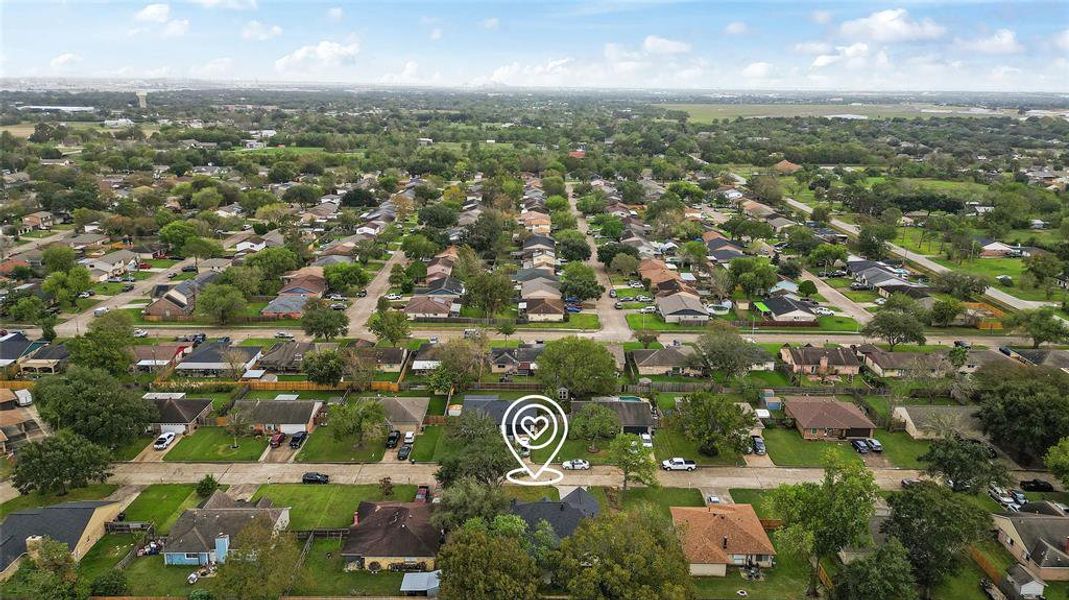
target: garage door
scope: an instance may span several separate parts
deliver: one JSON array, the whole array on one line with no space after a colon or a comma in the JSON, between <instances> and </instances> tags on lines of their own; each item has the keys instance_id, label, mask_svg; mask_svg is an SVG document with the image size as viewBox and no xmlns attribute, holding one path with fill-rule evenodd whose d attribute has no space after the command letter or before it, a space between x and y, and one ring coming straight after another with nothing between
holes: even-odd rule
<instances>
[{"instance_id":1,"label":"garage door","mask_svg":"<svg viewBox=\"0 0 1069 600\"><path fill-rule=\"evenodd\" d=\"M300 432L306 431L307 428L305 424L294 425L290 424L284 424L280 426L280 431L288 435L291 435L295 433Z\"/></svg>"},{"instance_id":2,"label":"garage door","mask_svg":"<svg viewBox=\"0 0 1069 600\"><path fill-rule=\"evenodd\" d=\"M161 427L161 433L165 433L170 432L174 433L178 435L185 433L186 427L184 424L162 424Z\"/></svg>"}]
</instances>

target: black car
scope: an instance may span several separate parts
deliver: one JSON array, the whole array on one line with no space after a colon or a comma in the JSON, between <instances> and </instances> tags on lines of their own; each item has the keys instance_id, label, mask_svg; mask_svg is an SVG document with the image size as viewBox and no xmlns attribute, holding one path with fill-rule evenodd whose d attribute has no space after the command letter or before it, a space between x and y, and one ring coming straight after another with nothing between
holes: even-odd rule
<instances>
[{"instance_id":1,"label":"black car","mask_svg":"<svg viewBox=\"0 0 1069 600\"><path fill-rule=\"evenodd\" d=\"M751 436L752 449L753 453L759 456L763 456L767 454L767 449L764 441L761 436Z\"/></svg>"},{"instance_id":2,"label":"black car","mask_svg":"<svg viewBox=\"0 0 1069 600\"><path fill-rule=\"evenodd\" d=\"M851 441L852 447L860 454L865 454L869 453L870 449L867 443L864 440L856 439Z\"/></svg>"},{"instance_id":3,"label":"black car","mask_svg":"<svg viewBox=\"0 0 1069 600\"><path fill-rule=\"evenodd\" d=\"M356 296L362 298L367 296L367 291L365 290L359 290L361 291L357 292Z\"/></svg>"},{"instance_id":4,"label":"black car","mask_svg":"<svg viewBox=\"0 0 1069 600\"><path fill-rule=\"evenodd\" d=\"M1054 488L1052 484L1044 480L1038 479L1031 480L1020 481L1020 486L1024 491L1035 492L1053 492Z\"/></svg>"},{"instance_id":5,"label":"black car","mask_svg":"<svg viewBox=\"0 0 1069 600\"><path fill-rule=\"evenodd\" d=\"M291 438L289 444L290 448L299 449L303 444L308 436L307 432L302 431L294 434Z\"/></svg>"},{"instance_id":6,"label":"black car","mask_svg":"<svg viewBox=\"0 0 1069 600\"><path fill-rule=\"evenodd\" d=\"M401 431L394 430L390 431L386 440L386 448L396 448L401 436Z\"/></svg>"},{"instance_id":7,"label":"black car","mask_svg":"<svg viewBox=\"0 0 1069 600\"><path fill-rule=\"evenodd\" d=\"M182 273L183 272L197 272L198 268L197 266L193 265L186 265L181 268Z\"/></svg>"},{"instance_id":8,"label":"black car","mask_svg":"<svg viewBox=\"0 0 1069 600\"><path fill-rule=\"evenodd\" d=\"M402 445L398 452L397 456L398 460L407 460L411 454L412 448L412 444L406 444Z\"/></svg>"},{"instance_id":9,"label":"black car","mask_svg":"<svg viewBox=\"0 0 1069 600\"><path fill-rule=\"evenodd\" d=\"M307 484L325 484L329 483L329 476L325 474L316 472L306 472L302 478L302 483Z\"/></svg>"}]
</instances>

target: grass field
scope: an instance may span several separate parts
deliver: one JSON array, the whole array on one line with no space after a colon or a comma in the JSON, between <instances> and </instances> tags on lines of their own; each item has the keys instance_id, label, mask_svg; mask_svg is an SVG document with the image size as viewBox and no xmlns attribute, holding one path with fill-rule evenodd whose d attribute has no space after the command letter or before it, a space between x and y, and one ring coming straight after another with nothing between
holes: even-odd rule
<instances>
[{"instance_id":1,"label":"grass field","mask_svg":"<svg viewBox=\"0 0 1069 600\"><path fill-rule=\"evenodd\" d=\"M869 104L788 104L658 104L654 106L670 110L680 110L688 112L692 121L699 123L708 123L716 119L763 117L827 116L847 114L864 116L873 119L908 118L929 118L939 116L1009 116L1012 112L986 113L969 113L967 107L938 106L931 104L897 104L891 105ZM953 114L922 112L925 110L953 111Z\"/></svg>"},{"instance_id":2,"label":"grass field","mask_svg":"<svg viewBox=\"0 0 1069 600\"><path fill-rule=\"evenodd\" d=\"M696 461L698 465L740 466L745 464L741 457L736 455L730 455L708 456L700 452L696 443L688 439L676 429L671 427L663 427L658 429L654 438L654 453L657 460L661 461L677 457L682 457Z\"/></svg>"},{"instance_id":3,"label":"grass field","mask_svg":"<svg viewBox=\"0 0 1069 600\"><path fill-rule=\"evenodd\" d=\"M296 461L313 463L320 462L362 463L377 462L382 460L385 450L384 445L385 435L373 439L365 440L360 446L354 446L352 438L347 437L337 441L329 427L321 430L310 436L297 455Z\"/></svg>"},{"instance_id":4,"label":"grass field","mask_svg":"<svg viewBox=\"0 0 1069 600\"><path fill-rule=\"evenodd\" d=\"M200 498L195 492L196 484L156 484L149 486L142 490L126 510L128 521L155 522L157 531L165 535L184 510L195 506L200 502Z\"/></svg>"},{"instance_id":5,"label":"grass field","mask_svg":"<svg viewBox=\"0 0 1069 600\"><path fill-rule=\"evenodd\" d=\"M416 462L430 462L434 460L439 445L446 426L438 425L425 426L423 433L417 436L413 448L410 458Z\"/></svg>"},{"instance_id":6,"label":"grass field","mask_svg":"<svg viewBox=\"0 0 1069 600\"><path fill-rule=\"evenodd\" d=\"M71 490L66 495L44 494L33 493L19 496L0 504L0 519L12 512L29 508L34 508L75 501L96 500L106 497L113 493L119 486L111 484L93 484L88 486Z\"/></svg>"},{"instance_id":7,"label":"grass field","mask_svg":"<svg viewBox=\"0 0 1069 600\"><path fill-rule=\"evenodd\" d=\"M135 542L133 534L107 534L91 547L78 563L77 571L79 579L79 588L88 592L89 586L95 578L112 569L131 549Z\"/></svg>"},{"instance_id":8,"label":"grass field","mask_svg":"<svg viewBox=\"0 0 1069 600\"><path fill-rule=\"evenodd\" d=\"M648 503L658 507L667 514L671 506L696 507L705 506L700 490L689 488L654 487L632 488L624 492L618 489L614 492L617 496L620 506L613 506L606 488L602 487L592 487L588 490L598 501L602 510L621 509L626 510L634 508L644 503Z\"/></svg>"},{"instance_id":9,"label":"grass field","mask_svg":"<svg viewBox=\"0 0 1069 600\"><path fill-rule=\"evenodd\" d=\"M304 561L305 575L293 591L295 595L319 597L375 596L386 597L398 595L403 574L385 570L375 574L368 571L344 571L344 560L340 554L343 539L315 539Z\"/></svg>"},{"instance_id":10,"label":"grass field","mask_svg":"<svg viewBox=\"0 0 1069 600\"><path fill-rule=\"evenodd\" d=\"M379 485L340 485L336 484L318 485L298 484L269 484L261 486L253 496L254 500L264 497L270 498L276 507L291 507L289 529L294 530L303 530L315 528L337 528L346 527L352 524L354 512L362 501L384 501ZM394 485L390 500L410 502L415 498L416 485Z\"/></svg>"},{"instance_id":11,"label":"grass field","mask_svg":"<svg viewBox=\"0 0 1069 600\"><path fill-rule=\"evenodd\" d=\"M769 490L757 489L731 488L728 491L734 503L739 504L749 504L753 506L755 511L760 518L770 518L770 513L764 499Z\"/></svg>"},{"instance_id":12,"label":"grass field","mask_svg":"<svg viewBox=\"0 0 1069 600\"><path fill-rule=\"evenodd\" d=\"M268 439L264 437L258 439L250 436L238 437L239 448L232 448L233 438L226 430L220 427L201 427L192 435L181 437L177 445L163 457L166 462L256 462L268 445Z\"/></svg>"},{"instance_id":13,"label":"grass field","mask_svg":"<svg viewBox=\"0 0 1069 600\"><path fill-rule=\"evenodd\" d=\"M792 429L766 428L763 433L767 445L768 453L772 460L777 466L798 467L822 467L824 463L823 459L825 452L830 451L847 460L858 461L859 457L846 442L838 442L812 441L804 440L796 430Z\"/></svg>"},{"instance_id":14,"label":"grass field","mask_svg":"<svg viewBox=\"0 0 1069 600\"><path fill-rule=\"evenodd\" d=\"M883 447L883 455L896 467L910 469L923 469L925 465L917 459L929 450L930 443L923 440L915 440L907 432L890 432L883 430L877 430L874 435Z\"/></svg>"},{"instance_id":15,"label":"grass field","mask_svg":"<svg viewBox=\"0 0 1069 600\"><path fill-rule=\"evenodd\" d=\"M698 599L723 600L739 598L739 590L745 591L747 600L800 600L806 597L806 590L808 579L808 565L805 559L796 557L781 550L775 559L774 568L763 570L765 578L760 581L750 581L743 578L736 568L729 569L726 577L694 577L694 581Z\"/></svg>"}]
</instances>

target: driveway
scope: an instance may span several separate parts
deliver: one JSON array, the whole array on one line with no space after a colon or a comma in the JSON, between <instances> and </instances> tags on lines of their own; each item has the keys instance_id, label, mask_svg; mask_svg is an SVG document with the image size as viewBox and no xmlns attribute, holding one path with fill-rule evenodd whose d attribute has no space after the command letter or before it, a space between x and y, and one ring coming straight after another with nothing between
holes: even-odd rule
<instances>
[{"instance_id":1,"label":"driveway","mask_svg":"<svg viewBox=\"0 0 1069 600\"><path fill-rule=\"evenodd\" d=\"M288 440L279 447L277 448L270 448L261 462L272 463L288 463L292 462L298 450L289 447Z\"/></svg>"},{"instance_id":2,"label":"driveway","mask_svg":"<svg viewBox=\"0 0 1069 600\"><path fill-rule=\"evenodd\" d=\"M831 304L838 308L842 314L852 318L862 324L868 323L872 319L873 315L864 307L843 294L820 278L807 271L803 271L801 278L803 280L811 281L816 285L818 293L822 296Z\"/></svg>"},{"instance_id":3,"label":"driveway","mask_svg":"<svg viewBox=\"0 0 1069 600\"><path fill-rule=\"evenodd\" d=\"M597 260L596 253L597 244L591 235L589 225L584 215L577 209L576 200L573 193L573 183L566 186L572 211L577 215L577 226L580 232L584 233L591 245L592 251L591 256L585 263L594 269L599 282L607 291L597 298L594 303L594 309L598 316L602 328L591 335L584 334L583 337L590 337L602 341L627 341L631 339L631 331L626 320L626 311L618 310L614 307L616 300L608 295L608 291L614 288L605 266Z\"/></svg>"},{"instance_id":4,"label":"driveway","mask_svg":"<svg viewBox=\"0 0 1069 600\"><path fill-rule=\"evenodd\" d=\"M386 294L390 287L389 278L392 267L396 264L403 264L405 257L403 251L397 250L386 262L382 268L365 288L367 293L365 297L354 299L346 313L350 320L348 333L348 337L368 337L372 334L367 328L367 321L375 310L378 298Z\"/></svg>"}]
</instances>

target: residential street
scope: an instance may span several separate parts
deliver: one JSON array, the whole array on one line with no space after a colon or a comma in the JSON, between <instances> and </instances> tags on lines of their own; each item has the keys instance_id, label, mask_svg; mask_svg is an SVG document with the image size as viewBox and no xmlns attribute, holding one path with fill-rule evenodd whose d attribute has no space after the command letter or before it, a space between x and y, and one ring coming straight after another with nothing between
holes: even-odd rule
<instances>
[{"instance_id":1,"label":"residential street","mask_svg":"<svg viewBox=\"0 0 1069 600\"><path fill-rule=\"evenodd\" d=\"M584 215L577 209L576 200L572 192L573 184L568 183L567 187L571 208L577 217L577 223L579 231L585 234L591 245L592 253L586 263L594 269L601 284L607 291L595 300L595 311L603 328L595 334L598 340L627 341L631 339L631 332L626 319L627 311L614 309L615 300L608 295L608 291L614 288L605 266L597 260L596 250L597 244L591 235L589 225Z\"/></svg>"},{"instance_id":2,"label":"residential street","mask_svg":"<svg viewBox=\"0 0 1069 600\"><path fill-rule=\"evenodd\" d=\"M348 337L373 337L367 327L367 321L375 310L378 298L386 294L390 287L389 278L392 267L396 264L402 263L405 257L403 252L398 248L386 263L366 287L367 295L362 298L355 298L346 312L350 320L348 333Z\"/></svg>"},{"instance_id":3,"label":"residential street","mask_svg":"<svg viewBox=\"0 0 1069 600\"><path fill-rule=\"evenodd\" d=\"M831 304L840 309L841 313L852 318L862 324L868 323L872 319L873 315L861 305L855 302L821 279L808 271L804 271L799 279L813 281L817 288L818 293L822 296Z\"/></svg>"}]
</instances>

